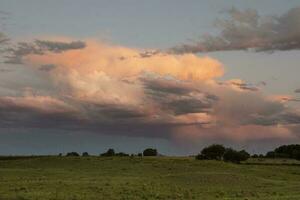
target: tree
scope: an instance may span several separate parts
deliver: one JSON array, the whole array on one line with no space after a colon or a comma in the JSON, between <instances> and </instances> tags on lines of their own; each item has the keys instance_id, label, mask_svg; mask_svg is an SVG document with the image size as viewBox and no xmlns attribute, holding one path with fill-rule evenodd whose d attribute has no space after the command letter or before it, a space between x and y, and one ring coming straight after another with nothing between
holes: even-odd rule
<instances>
[{"instance_id":1,"label":"tree","mask_svg":"<svg viewBox=\"0 0 300 200\"><path fill-rule=\"evenodd\" d=\"M82 156L85 157L89 156L88 152L84 152L83 151Z\"/></svg>"},{"instance_id":2,"label":"tree","mask_svg":"<svg viewBox=\"0 0 300 200\"><path fill-rule=\"evenodd\" d=\"M227 148L223 156L224 161L227 161L235 163L241 163L239 162L247 160L250 156L249 153L248 154L245 150L239 151L237 151L231 148Z\"/></svg>"},{"instance_id":3,"label":"tree","mask_svg":"<svg viewBox=\"0 0 300 200\"><path fill-rule=\"evenodd\" d=\"M80 155L76 152L68 152L66 155L66 156L71 157L76 157Z\"/></svg>"},{"instance_id":4,"label":"tree","mask_svg":"<svg viewBox=\"0 0 300 200\"><path fill-rule=\"evenodd\" d=\"M148 148L149 149L145 149L143 152L143 156L157 156L158 154L157 150L156 149Z\"/></svg>"},{"instance_id":5,"label":"tree","mask_svg":"<svg viewBox=\"0 0 300 200\"><path fill-rule=\"evenodd\" d=\"M115 154L115 153L114 149L111 149L111 148L107 150L107 152L101 154L101 156L108 156L108 157L116 155Z\"/></svg>"},{"instance_id":6,"label":"tree","mask_svg":"<svg viewBox=\"0 0 300 200\"><path fill-rule=\"evenodd\" d=\"M116 153L115 156L124 157L126 157L130 155L122 152L118 152L120 153Z\"/></svg>"},{"instance_id":7,"label":"tree","mask_svg":"<svg viewBox=\"0 0 300 200\"><path fill-rule=\"evenodd\" d=\"M275 158L275 152L274 151L270 151L268 152L267 152L265 157L268 158Z\"/></svg>"},{"instance_id":8,"label":"tree","mask_svg":"<svg viewBox=\"0 0 300 200\"><path fill-rule=\"evenodd\" d=\"M243 150L239 151L239 152L242 160L240 161L244 161L250 158L250 154L246 151L244 150Z\"/></svg>"},{"instance_id":9,"label":"tree","mask_svg":"<svg viewBox=\"0 0 300 200\"><path fill-rule=\"evenodd\" d=\"M222 145L218 144L214 144L212 145L211 145L203 149L201 152L202 157L207 159L214 160L212 159L218 160L222 160L223 155L225 151L225 147Z\"/></svg>"}]
</instances>

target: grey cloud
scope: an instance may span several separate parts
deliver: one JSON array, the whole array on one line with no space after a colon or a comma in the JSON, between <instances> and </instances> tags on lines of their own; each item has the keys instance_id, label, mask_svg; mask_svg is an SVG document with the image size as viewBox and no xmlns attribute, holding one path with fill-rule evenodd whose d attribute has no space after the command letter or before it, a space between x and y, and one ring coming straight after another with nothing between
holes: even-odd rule
<instances>
[{"instance_id":1,"label":"grey cloud","mask_svg":"<svg viewBox=\"0 0 300 200\"><path fill-rule=\"evenodd\" d=\"M203 92L196 88L192 86L188 83L172 79L158 78L151 78L143 78L141 79L148 95L155 103L159 104L162 109L175 115L179 115L193 113L206 113L210 112L213 107L214 103L215 103L220 99L216 95Z\"/></svg>"},{"instance_id":2,"label":"grey cloud","mask_svg":"<svg viewBox=\"0 0 300 200\"><path fill-rule=\"evenodd\" d=\"M237 87L242 90L248 91L252 91L254 92L259 91L259 87L255 85L248 83L242 83L233 81L230 81L226 82L220 82L217 84L222 85L231 85ZM260 83L257 85L261 85ZM264 83L263 85L265 85Z\"/></svg>"},{"instance_id":3,"label":"grey cloud","mask_svg":"<svg viewBox=\"0 0 300 200\"><path fill-rule=\"evenodd\" d=\"M300 88L293 91L296 93L300 93Z\"/></svg>"},{"instance_id":4,"label":"grey cloud","mask_svg":"<svg viewBox=\"0 0 300 200\"><path fill-rule=\"evenodd\" d=\"M48 71L46 72L53 70L56 66L52 64L45 64L47 65L43 65L39 67L39 70L44 71Z\"/></svg>"},{"instance_id":5,"label":"grey cloud","mask_svg":"<svg viewBox=\"0 0 300 200\"><path fill-rule=\"evenodd\" d=\"M42 40L35 40L35 43L40 49L53 52L58 53L65 51L79 49L81 49L86 47L86 45L85 43L81 41L63 42L52 41Z\"/></svg>"},{"instance_id":6,"label":"grey cloud","mask_svg":"<svg viewBox=\"0 0 300 200\"><path fill-rule=\"evenodd\" d=\"M288 112L284 112L276 115L264 116L259 115L254 117L253 118L251 122L258 125L271 126L279 124L283 124L287 125L294 124L300 124L300 115L296 113Z\"/></svg>"},{"instance_id":7,"label":"grey cloud","mask_svg":"<svg viewBox=\"0 0 300 200\"><path fill-rule=\"evenodd\" d=\"M45 110L37 107L31 106L22 101L20 102L15 101L9 98L1 97L0 100L0 126L3 128L7 128L13 127L18 128L47 128L56 127L60 128L77 127L81 123L83 118L76 112L68 108L60 107L58 112L54 107L52 109L51 107L56 105L45 105L43 106L48 107L49 111L45 111Z\"/></svg>"},{"instance_id":8,"label":"grey cloud","mask_svg":"<svg viewBox=\"0 0 300 200\"><path fill-rule=\"evenodd\" d=\"M0 69L0 73L5 73L14 71L11 69Z\"/></svg>"},{"instance_id":9,"label":"grey cloud","mask_svg":"<svg viewBox=\"0 0 300 200\"><path fill-rule=\"evenodd\" d=\"M186 95L189 94L191 92L196 91L196 89L192 87L177 80L167 80L163 78L147 78L143 77L145 78L141 78L141 82L142 81L144 86L148 91L157 93L168 94Z\"/></svg>"},{"instance_id":10,"label":"grey cloud","mask_svg":"<svg viewBox=\"0 0 300 200\"><path fill-rule=\"evenodd\" d=\"M115 123L115 120L130 120L134 118L137 120L137 118L142 118L147 116L148 115L139 109L132 107L117 104L97 103L85 102L81 102L82 105L86 111L87 112L91 114L94 119L100 118L104 118L109 120L113 120Z\"/></svg>"},{"instance_id":11,"label":"grey cloud","mask_svg":"<svg viewBox=\"0 0 300 200\"><path fill-rule=\"evenodd\" d=\"M228 11L229 19L217 20L217 25L220 29L219 35L204 35L201 40L197 41L192 44L183 44L169 49L168 51L175 54L192 53L235 50L244 50L253 49L256 51L268 51L270 52L278 50L293 50L300 49L300 7L292 8L286 13L280 16L261 16L254 10L248 9L243 11L233 8Z\"/></svg>"},{"instance_id":12,"label":"grey cloud","mask_svg":"<svg viewBox=\"0 0 300 200\"><path fill-rule=\"evenodd\" d=\"M191 113L206 113L210 112L210 109L212 109L213 105L211 101L205 101L195 98L183 98L185 99L180 99L165 103L165 106L173 112L174 112L175 115L179 115Z\"/></svg>"},{"instance_id":13,"label":"grey cloud","mask_svg":"<svg viewBox=\"0 0 300 200\"><path fill-rule=\"evenodd\" d=\"M42 40L35 40L35 41L31 43L27 42L19 42L15 47L11 47L7 49L6 50L7 55L5 56L6 60L5 63L12 64L22 64L22 61L23 57L31 54L42 55L46 52L50 52L59 53L70 50L73 50L85 48L86 44L85 43L81 41L63 42L52 41Z\"/></svg>"}]
</instances>

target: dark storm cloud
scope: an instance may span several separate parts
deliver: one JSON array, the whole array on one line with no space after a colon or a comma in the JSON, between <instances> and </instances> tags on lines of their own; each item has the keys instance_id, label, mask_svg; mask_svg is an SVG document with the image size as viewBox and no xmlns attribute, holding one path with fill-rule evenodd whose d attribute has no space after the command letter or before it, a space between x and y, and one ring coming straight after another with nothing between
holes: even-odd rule
<instances>
[{"instance_id":1,"label":"dark storm cloud","mask_svg":"<svg viewBox=\"0 0 300 200\"><path fill-rule=\"evenodd\" d=\"M179 80L160 78L147 78L143 78L141 79L148 95L153 101L161 106L161 108L176 115L180 115L192 113L205 113L210 112L215 102L220 99L215 95L206 93L199 90L185 82L179 81Z\"/></svg>"},{"instance_id":2,"label":"dark storm cloud","mask_svg":"<svg viewBox=\"0 0 300 200\"><path fill-rule=\"evenodd\" d=\"M0 127L10 127L41 128L47 128L56 127L60 128L75 127L81 123L82 119L79 114L68 106L60 103L51 99L41 97L43 98L37 99L40 97L32 98L19 98L0 97Z\"/></svg>"},{"instance_id":3,"label":"dark storm cloud","mask_svg":"<svg viewBox=\"0 0 300 200\"><path fill-rule=\"evenodd\" d=\"M188 85L178 81L179 80L168 80L161 78L141 78L141 82L142 81L144 86L146 89L156 93L170 94L185 95L186 95L194 91L196 91L196 89L189 86Z\"/></svg>"},{"instance_id":4,"label":"dark storm cloud","mask_svg":"<svg viewBox=\"0 0 300 200\"><path fill-rule=\"evenodd\" d=\"M168 103L165 103L165 106L173 112L174 112L175 115L179 115L191 113L208 113L210 109L212 109L213 104L212 103L212 102L200 100L201 99L191 98L187 98L183 99L180 99L172 101Z\"/></svg>"},{"instance_id":5,"label":"dark storm cloud","mask_svg":"<svg viewBox=\"0 0 300 200\"><path fill-rule=\"evenodd\" d=\"M62 42L43 40L35 40L35 41L31 43L27 42L19 42L15 47L11 47L5 50L8 55L5 55L6 59L5 63L12 64L22 64L22 60L24 56L31 55L31 54L42 55L47 52L59 53L70 50L73 50L85 48L86 44L82 41Z\"/></svg>"},{"instance_id":6,"label":"dark storm cloud","mask_svg":"<svg viewBox=\"0 0 300 200\"><path fill-rule=\"evenodd\" d=\"M270 126L280 124L300 124L300 115L296 113L289 112L285 112L276 115L262 116L257 116L252 119L252 123L259 125L268 126Z\"/></svg>"},{"instance_id":7,"label":"dark storm cloud","mask_svg":"<svg viewBox=\"0 0 300 200\"><path fill-rule=\"evenodd\" d=\"M134 118L142 118L148 116L142 111L132 107L115 104L109 104L99 103L83 102L81 103L85 110L93 116L92 118L96 119L100 117L100 118L104 118L110 120L130 120Z\"/></svg>"},{"instance_id":8,"label":"dark storm cloud","mask_svg":"<svg viewBox=\"0 0 300 200\"><path fill-rule=\"evenodd\" d=\"M216 51L243 50L253 49L256 51L268 51L270 52L278 50L293 50L300 49L300 6L292 9L280 16L260 16L256 10L248 9L243 11L233 8L228 11L229 19L217 20L217 27L219 27L220 31L219 35L206 35L202 37L202 40L192 43L179 45L169 49L169 52L177 54L190 53L195 53Z\"/></svg>"}]
</instances>

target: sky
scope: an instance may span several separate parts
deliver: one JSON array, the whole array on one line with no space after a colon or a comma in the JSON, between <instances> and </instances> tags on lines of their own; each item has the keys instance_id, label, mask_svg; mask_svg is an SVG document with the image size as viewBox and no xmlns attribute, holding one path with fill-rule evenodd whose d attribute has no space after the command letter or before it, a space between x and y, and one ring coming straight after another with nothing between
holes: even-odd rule
<instances>
[{"instance_id":1,"label":"sky","mask_svg":"<svg viewBox=\"0 0 300 200\"><path fill-rule=\"evenodd\" d=\"M94 0L29 0L25 1L9 0L0 0L0 154L6 155L55 154L73 151L98 154L109 148L130 153L137 153L148 147L157 148L160 153L168 155L183 155L196 154L207 144L218 143L240 149L244 148L253 153L263 153L281 144L300 143L300 86L299 71L300 27L300 2L296 0L231 0L227 1L211 0L161 0L114 0L110 1Z\"/></svg>"}]
</instances>

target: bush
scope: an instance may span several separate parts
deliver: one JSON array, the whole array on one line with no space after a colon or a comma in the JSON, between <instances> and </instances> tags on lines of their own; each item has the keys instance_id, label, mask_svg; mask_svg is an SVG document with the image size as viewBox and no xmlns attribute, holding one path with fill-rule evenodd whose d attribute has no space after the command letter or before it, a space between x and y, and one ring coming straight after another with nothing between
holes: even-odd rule
<instances>
[{"instance_id":1,"label":"bush","mask_svg":"<svg viewBox=\"0 0 300 200\"><path fill-rule=\"evenodd\" d=\"M73 156L76 157L80 155L76 152L69 152L65 155L69 157L69 156Z\"/></svg>"},{"instance_id":2,"label":"bush","mask_svg":"<svg viewBox=\"0 0 300 200\"><path fill-rule=\"evenodd\" d=\"M222 160L223 155L225 151L225 147L222 145L216 144L212 144L214 145L211 145L205 148L201 151L201 154L203 158L213 160L213 159L218 160Z\"/></svg>"},{"instance_id":3,"label":"bush","mask_svg":"<svg viewBox=\"0 0 300 200\"><path fill-rule=\"evenodd\" d=\"M270 151L268 152L267 152L265 157L268 158L275 158L275 152L274 151Z\"/></svg>"},{"instance_id":4,"label":"bush","mask_svg":"<svg viewBox=\"0 0 300 200\"><path fill-rule=\"evenodd\" d=\"M254 158L259 158L259 155L255 154L250 157Z\"/></svg>"},{"instance_id":5,"label":"bush","mask_svg":"<svg viewBox=\"0 0 300 200\"><path fill-rule=\"evenodd\" d=\"M143 152L143 156L157 156L158 154L157 150L156 149L148 148L149 149L145 149Z\"/></svg>"},{"instance_id":6,"label":"bush","mask_svg":"<svg viewBox=\"0 0 300 200\"><path fill-rule=\"evenodd\" d=\"M250 157L249 152L248 154L245 150L239 151L237 151L231 148L227 148L223 156L224 161L227 161L235 163L241 163L239 162L244 161L246 160Z\"/></svg>"},{"instance_id":7,"label":"bush","mask_svg":"<svg viewBox=\"0 0 300 200\"><path fill-rule=\"evenodd\" d=\"M115 155L115 153L114 149L108 149L107 152L100 154L100 156L105 156L110 157Z\"/></svg>"},{"instance_id":8,"label":"bush","mask_svg":"<svg viewBox=\"0 0 300 200\"><path fill-rule=\"evenodd\" d=\"M88 152L84 152L83 151L82 156L85 157L89 156Z\"/></svg>"},{"instance_id":9,"label":"bush","mask_svg":"<svg viewBox=\"0 0 300 200\"><path fill-rule=\"evenodd\" d=\"M250 158L250 154L246 151L244 150L243 150L239 151L239 152L242 160L240 161L244 161Z\"/></svg>"},{"instance_id":10,"label":"bush","mask_svg":"<svg viewBox=\"0 0 300 200\"><path fill-rule=\"evenodd\" d=\"M122 152L118 152L120 153L116 153L115 156L126 157L130 155Z\"/></svg>"}]
</instances>

